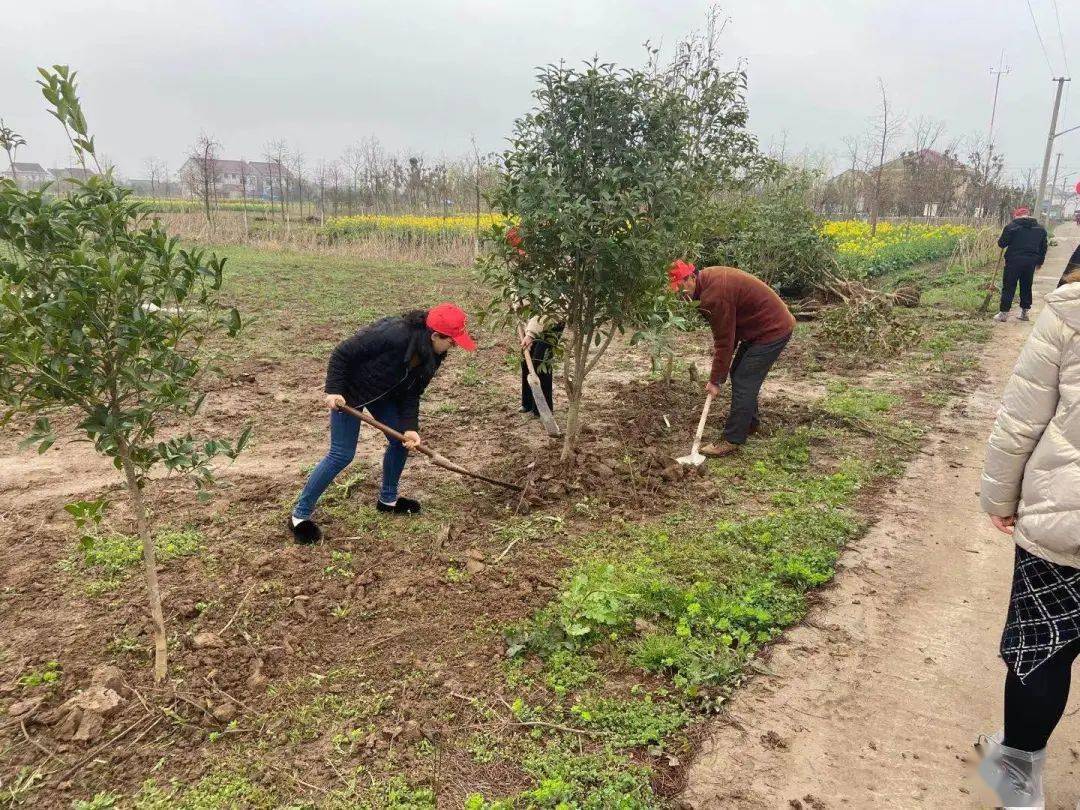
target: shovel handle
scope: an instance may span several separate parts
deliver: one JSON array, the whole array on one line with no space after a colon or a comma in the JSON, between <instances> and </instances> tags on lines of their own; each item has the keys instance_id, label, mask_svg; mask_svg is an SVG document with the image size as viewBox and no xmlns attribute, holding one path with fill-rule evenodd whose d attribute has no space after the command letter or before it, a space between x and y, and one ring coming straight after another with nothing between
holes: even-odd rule
<instances>
[{"instance_id":1,"label":"shovel handle","mask_svg":"<svg viewBox=\"0 0 1080 810\"><path fill-rule=\"evenodd\" d=\"M702 437L713 399L713 394L709 393L706 398L699 421L692 447L691 456L698 455Z\"/></svg>"},{"instance_id":2,"label":"shovel handle","mask_svg":"<svg viewBox=\"0 0 1080 810\"><path fill-rule=\"evenodd\" d=\"M451 461L440 454L420 443L415 449L419 452L427 456L438 466L461 475L476 479L517 492L524 491L521 486L485 476L463 467ZM379 430L389 437L404 442L404 435L398 431L380 422L362 411L347 405L340 405L340 410Z\"/></svg>"}]
</instances>

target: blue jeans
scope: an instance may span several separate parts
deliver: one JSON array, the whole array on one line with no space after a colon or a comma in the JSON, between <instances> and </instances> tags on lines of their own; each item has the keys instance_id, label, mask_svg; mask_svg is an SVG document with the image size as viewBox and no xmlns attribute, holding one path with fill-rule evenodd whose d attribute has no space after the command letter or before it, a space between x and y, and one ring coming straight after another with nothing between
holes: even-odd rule
<instances>
[{"instance_id":1,"label":"blue jeans","mask_svg":"<svg viewBox=\"0 0 1080 810\"><path fill-rule=\"evenodd\" d=\"M309 519L320 497L335 477L351 463L355 455L361 424L357 418L344 412L335 410L330 413L330 450L312 472L293 510L293 516L300 519ZM409 453L399 441L390 438L383 459L383 469L379 500L385 503L394 503L398 496L398 483ZM401 430L399 411L396 403L392 401L378 401L368 405L367 410L375 419L396 430Z\"/></svg>"}]
</instances>

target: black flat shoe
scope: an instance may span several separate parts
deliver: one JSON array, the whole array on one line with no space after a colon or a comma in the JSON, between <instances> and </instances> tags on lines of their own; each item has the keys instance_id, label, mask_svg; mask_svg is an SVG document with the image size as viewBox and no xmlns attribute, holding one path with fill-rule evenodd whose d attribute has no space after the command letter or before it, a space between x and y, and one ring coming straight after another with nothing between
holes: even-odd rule
<instances>
[{"instance_id":1,"label":"black flat shoe","mask_svg":"<svg viewBox=\"0 0 1080 810\"><path fill-rule=\"evenodd\" d=\"M399 497L393 506L385 504L381 501L377 501L376 507L378 511L397 514L418 514L421 510L421 504L415 500L403 497Z\"/></svg>"},{"instance_id":2,"label":"black flat shoe","mask_svg":"<svg viewBox=\"0 0 1080 810\"><path fill-rule=\"evenodd\" d=\"M318 525L309 519L305 519L294 525L291 516L288 520L288 527L294 539L295 543L303 545L310 545L319 542L322 538L322 533Z\"/></svg>"}]
</instances>

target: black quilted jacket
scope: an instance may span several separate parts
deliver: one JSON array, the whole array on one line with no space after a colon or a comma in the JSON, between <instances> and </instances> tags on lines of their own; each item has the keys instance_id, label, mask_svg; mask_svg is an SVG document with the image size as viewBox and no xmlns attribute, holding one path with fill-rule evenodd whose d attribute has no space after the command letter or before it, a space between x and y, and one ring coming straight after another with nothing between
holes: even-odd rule
<instances>
[{"instance_id":1,"label":"black quilted jacket","mask_svg":"<svg viewBox=\"0 0 1080 810\"><path fill-rule=\"evenodd\" d=\"M328 394L341 394L352 407L362 408L372 402L386 398L397 402L400 409L403 430L418 430L420 398L444 359L435 353L430 340L431 333L419 318L406 315L387 317L375 322L338 344L329 360L324 390Z\"/></svg>"},{"instance_id":2,"label":"black quilted jacket","mask_svg":"<svg viewBox=\"0 0 1080 810\"><path fill-rule=\"evenodd\" d=\"M1041 266L1045 260L1048 247L1048 236L1046 230L1032 217L1021 217L1013 220L1005 226L998 241L999 247L1005 249L1005 263L1011 265L1032 265Z\"/></svg>"}]
</instances>

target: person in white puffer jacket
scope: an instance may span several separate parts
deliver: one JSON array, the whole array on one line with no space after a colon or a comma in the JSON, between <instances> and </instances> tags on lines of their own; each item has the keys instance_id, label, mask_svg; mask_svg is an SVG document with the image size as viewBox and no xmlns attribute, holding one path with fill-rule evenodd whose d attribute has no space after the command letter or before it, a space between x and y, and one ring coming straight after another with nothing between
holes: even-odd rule
<instances>
[{"instance_id":1,"label":"person in white puffer jacket","mask_svg":"<svg viewBox=\"0 0 1080 810\"><path fill-rule=\"evenodd\" d=\"M1005 686L1003 732L979 739L984 755L979 771L1005 807L1044 807L1042 773L1047 742L1062 716L1068 699L1072 665L1080 649L1080 318L1080 273L1074 273L1054 292L1049 295L1004 392L1002 405L990 436L981 487L981 505L998 530L1012 536L1016 546L1012 591L1000 652L1008 667Z\"/></svg>"}]
</instances>

